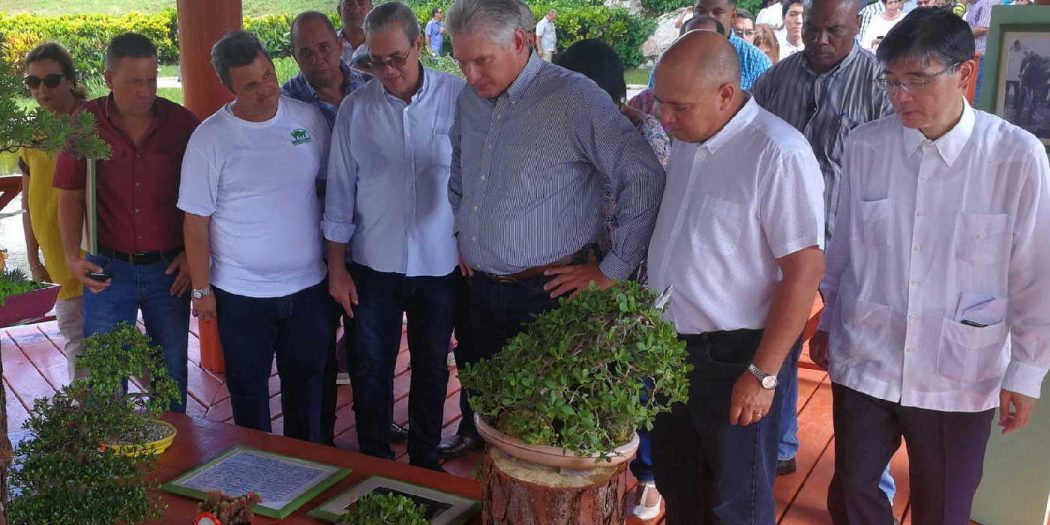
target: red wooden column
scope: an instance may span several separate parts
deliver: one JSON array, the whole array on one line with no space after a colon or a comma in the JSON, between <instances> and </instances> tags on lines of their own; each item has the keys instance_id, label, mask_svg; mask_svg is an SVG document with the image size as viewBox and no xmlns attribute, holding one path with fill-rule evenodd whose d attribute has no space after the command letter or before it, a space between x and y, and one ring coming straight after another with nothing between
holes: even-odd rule
<instances>
[{"instance_id":1,"label":"red wooden column","mask_svg":"<svg viewBox=\"0 0 1050 525\"><path fill-rule=\"evenodd\" d=\"M211 48L225 33L242 28L242 0L177 0L179 25L180 63L185 106L202 119L207 118L232 98L218 78L211 64ZM199 323L201 366L216 373L224 373L224 364L216 321Z\"/></svg>"}]
</instances>

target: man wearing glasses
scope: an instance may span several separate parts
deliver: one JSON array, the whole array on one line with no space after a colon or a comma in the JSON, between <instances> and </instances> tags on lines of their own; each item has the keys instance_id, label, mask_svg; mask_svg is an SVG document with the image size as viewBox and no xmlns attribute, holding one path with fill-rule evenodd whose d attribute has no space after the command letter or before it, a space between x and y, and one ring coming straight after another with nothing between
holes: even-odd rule
<instances>
[{"instance_id":1,"label":"man wearing glasses","mask_svg":"<svg viewBox=\"0 0 1050 525\"><path fill-rule=\"evenodd\" d=\"M826 275L821 287L827 307L810 348L815 361L827 364L833 384L836 470L827 504L835 524L891 523L893 509L877 488L880 474L905 437L911 468L911 510L913 523L966 524L981 476L985 449L997 407L1004 434L1026 426L1050 363L1050 245L1043 239L1050 226L1050 169L1044 147L1035 136L990 114L973 110L965 100L966 87L976 73L973 35L965 21L943 9L917 8L887 34L877 52L885 72L877 81L887 92L896 115L856 129L846 141L836 231L828 251Z\"/></svg>"},{"instance_id":2,"label":"man wearing glasses","mask_svg":"<svg viewBox=\"0 0 1050 525\"><path fill-rule=\"evenodd\" d=\"M750 12L744 9L738 8L732 22L733 31L741 38L748 43L753 45L755 36L755 26L754 15Z\"/></svg>"},{"instance_id":3,"label":"man wearing glasses","mask_svg":"<svg viewBox=\"0 0 1050 525\"><path fill-rule=\"evenodd\" d=\"M393 376L402 333L402 315L406 316L411 362L408 450L411 464L440 471L437 449L441 436L448 373L446 361L454 320L456 295L461 279L448 187L452 149L449 137L456 99L465 83L459 78L424 68L419 62L424 45L413 10L395 1L378 6L367 17L364 25L374 80L347 98L340 108L333 133L323 227L329 247L330 293L349 315L356 318L354 352L350 364L358 439L361 453L394 460L390 443L393 412ZM352 245L350 272L345 269L346 244Z\"/></svg>"},{"instance_id":4,"label":"man wearing glasses","mask_svg":"<svg viewBox=\"0 0 1050 525\"><path fill-rule=\"evenodd\" d=\"M825 185L825 242L830 242L834 228L840 182L843 145L849 133L858 125L879 119L893 111L885 92L873 83L881 69L874 55L862 49L855 40L858 29L855 0L814 0L807 13L802 32L805 50L780 62L759 79L752 91L755 100L764 108L783 119L804 134L811 145L820 165ZM795 458L799 447L797 414L795 410L798 394L797 364L801 349L801 341L792 351L788 379L782 387L785 391L780 444L778 450L778 475L792 474L797 468ZM894 489L893 481L887 473L883 485L887 496L892 500Z\"/></svg>"}]
</instances>

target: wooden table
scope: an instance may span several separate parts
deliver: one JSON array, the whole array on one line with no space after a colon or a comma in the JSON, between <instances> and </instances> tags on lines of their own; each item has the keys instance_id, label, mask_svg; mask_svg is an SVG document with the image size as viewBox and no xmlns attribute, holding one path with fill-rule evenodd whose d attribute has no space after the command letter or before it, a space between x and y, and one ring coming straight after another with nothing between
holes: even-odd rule
<instances>
[{"instance_id":1,"label":"wooden table","mask_svg":"<svg viewBox=\"0 0 1050 525\"><path fill-rule=\"evenodd\" d=\"M254 517L253 524L260 525L271 524L312 525L328 523L306 516L308 512L351 486L372 475L377 475L406 481L477 500L481 499L480 484L473 480L427 470L338 449L238 427L233 425L169 413L163 417L179 430L174 443L163 455L158 463L157 476L160 481L167 482L218 455L229 447L238 444L314 461L350 468L352 473L283 521L259 516ZM163 516L150 524L161 525L190 525L196 514L199 501L161 491L163 503L168 506ZM471 523L480 524L480 515Z\"/></svg>"}]
</instances>

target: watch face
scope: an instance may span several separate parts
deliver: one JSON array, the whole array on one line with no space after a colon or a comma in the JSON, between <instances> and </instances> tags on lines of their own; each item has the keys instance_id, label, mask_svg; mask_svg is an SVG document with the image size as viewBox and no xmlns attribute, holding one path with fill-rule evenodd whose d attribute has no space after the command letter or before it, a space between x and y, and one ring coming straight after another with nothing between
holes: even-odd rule
<instances>
[{"instance_id":1,"label":"watch face","mask_svg":"<svg viewBox=\"0 0 1050 525\"><path fill-rule=\"evenodd\" d=\"M768 390L771 390L775 388L777 384L777 378L774 376L768 376L762 379L762 387Z\"/></svg>"}]
</instances>

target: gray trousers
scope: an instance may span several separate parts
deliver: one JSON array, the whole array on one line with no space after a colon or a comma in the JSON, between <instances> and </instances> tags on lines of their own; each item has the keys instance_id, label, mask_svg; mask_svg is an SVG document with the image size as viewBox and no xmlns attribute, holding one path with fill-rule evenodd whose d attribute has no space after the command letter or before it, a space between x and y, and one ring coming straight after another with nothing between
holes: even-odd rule
<instances>
[{"instance_id":1,"label":"gray trousers","mask_svg":"<svg viewBox=\"0 0 1050 525\"><path fill-rule=\"evenodd\" d=\"M909 460L912 522L918 525L968 525L974 495L982 475L985 451L995 410L972 413L936 411L910 407L872 397L838 384L833 384L833 414L835 433L835 473L829 490L828 508L835 525L891 525L893 521L892 508L879 486L879 480L887 464L900 446L902 438L906 441Z\"/></svg>"}]
</instances>

